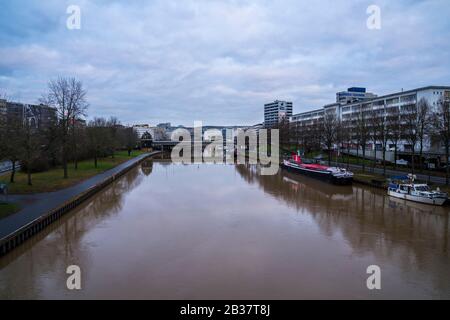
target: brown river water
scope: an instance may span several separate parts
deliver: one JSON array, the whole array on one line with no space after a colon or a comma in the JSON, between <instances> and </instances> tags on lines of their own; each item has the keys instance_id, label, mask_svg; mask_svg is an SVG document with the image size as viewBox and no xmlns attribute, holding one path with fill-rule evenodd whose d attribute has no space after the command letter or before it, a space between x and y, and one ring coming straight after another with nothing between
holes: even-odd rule
<instances>
[{"instance_id":1,"label":"brown river water","mask_svg":"<svg viewBox=\"0 0 450 320\"><path fill-rule=\"evenodd\" d=\"M384 191L359 186L335 186L280 170L276 176L261 176L256 165L219 165L205 164L175 165L163 160L148 160L32 239L0 260L0 299L26 298L39 299L57 298L66 299L124 298L151 299L347 299L450 298L449 209L411 203L387 197ZM81 290L68 290L66 269L70 264L81 267ZM369 290L366 285L368 265L378 265L381 271L381 290Z\"/></svg>"}]
</instances>

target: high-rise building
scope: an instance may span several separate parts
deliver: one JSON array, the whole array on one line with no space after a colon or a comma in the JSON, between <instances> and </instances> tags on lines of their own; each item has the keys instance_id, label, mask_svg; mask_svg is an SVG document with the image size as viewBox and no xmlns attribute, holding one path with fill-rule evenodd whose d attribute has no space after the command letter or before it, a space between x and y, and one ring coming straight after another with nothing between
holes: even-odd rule
<instances>
[{"instance_id":1,"label":"high-rise building","mask_svg":"<svg viewBox=\"0 0 450 320\"><path fill-rule=\"evenodd\" d=\"M277 100L275 101L264 105L264 127L272 127L277 125L280 121L284 119L289 120L289 117L292 116L293 105L292 102L282 101Z\"/></svg>"},{"instance_id":2,"label":"high-rise building","mask_svg":"<svg viewBox=\"0 0 450 320\"><path fill-rule=\"evenodd\" d=\"M360 87L352 87L347 89L347 91L343 91L336 93L336 103L346 104L355 102L362 101L373 98L377 97L376 96L375 94L366 92L366 88Z\"/></svg>"}]
</instances>

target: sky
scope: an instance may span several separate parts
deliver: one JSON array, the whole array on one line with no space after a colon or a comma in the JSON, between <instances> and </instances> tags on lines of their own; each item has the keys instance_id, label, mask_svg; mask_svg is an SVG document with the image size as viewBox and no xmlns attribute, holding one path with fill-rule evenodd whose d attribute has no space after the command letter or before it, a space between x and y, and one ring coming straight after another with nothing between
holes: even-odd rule
<instances>
[{"instance_id":1,"label":"sky","mask_svg":"<svg viewBox=\"0 0 450 320\"><path fill-rule=\"evenodd\" d=\"M328 0L318 1L282 0L278 1L196 0L115 1L107 0L47 0L43 1L1 0L0 5L0 94L16 102L35 103L47 91L48 81L59 77L75 77L83 82L89 103L88 118L116 116L125 124L170 122L174 125L192 126L194 121L201 121L206 125L252 125L263 121L263 105L276 99L293 101L295 113L314 109L335 101L335 93L352 86L362 86L379 95L430 85L450 85L450 6L447 0L408 1L404 0ZM67 29L67 9L71 4L80 7L80 29ZM373 14L366 9L372 4L380 8L380 29L367 28L367 20Z\"/></svg>"}]
</instances>

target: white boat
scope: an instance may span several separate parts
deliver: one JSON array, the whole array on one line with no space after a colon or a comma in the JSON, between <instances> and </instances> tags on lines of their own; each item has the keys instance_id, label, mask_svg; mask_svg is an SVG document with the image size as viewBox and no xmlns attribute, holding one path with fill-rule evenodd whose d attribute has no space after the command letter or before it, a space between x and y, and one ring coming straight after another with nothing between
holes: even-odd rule
<instances>
[{"instance_id":1,"label":"white boat","mask_svg":"<svg viewBox=\"0 0 450 320\"><path fill-rule=\"evenodd\" d=\"M396 177L393 178L388 187L388 195L396 198L408 200L426 204L435 205L443 205L448 198L448 194L439 190L433 190L426 184L422 184L414 183L415 176L409 175L408 176Z\"/></svg>"}]
</instances>

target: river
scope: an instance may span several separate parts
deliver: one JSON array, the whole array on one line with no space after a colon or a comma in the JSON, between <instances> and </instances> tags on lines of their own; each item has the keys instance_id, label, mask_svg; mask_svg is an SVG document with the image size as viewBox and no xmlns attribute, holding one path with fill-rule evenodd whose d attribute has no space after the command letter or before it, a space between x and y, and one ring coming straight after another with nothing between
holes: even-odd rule
<instances>
[{"instance_id":1,"label":"river","mask_svg":"<svg viewBox=\"0 0 450 320\"><path fill-rule=\"evenodd\" d=\"M38 235L0 260L0 298L7 299L80 299L84 298L127 299L319 299L331 298L344 299L450 298L449 209L409 203L387 197L384 191L358 186L336 186L282 171L274 176L261 176L257 165L221 165L205 164L175 165L166 160L147 160ZM81 270L81 290L68 290L66 268L70 265L78 265ZM366 285L367 269L371 265L379 266L381 273L381 289L369 290Z\"/></svg>"}]
</instances>

